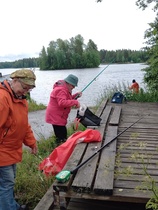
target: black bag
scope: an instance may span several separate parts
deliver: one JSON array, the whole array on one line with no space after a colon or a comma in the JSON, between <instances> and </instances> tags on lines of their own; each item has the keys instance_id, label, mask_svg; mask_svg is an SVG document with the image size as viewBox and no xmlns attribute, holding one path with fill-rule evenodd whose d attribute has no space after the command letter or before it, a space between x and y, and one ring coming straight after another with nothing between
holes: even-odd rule
<instances>
[{"instance_id":1,"label":"black bag","mask_svg":"<svg viewBox=\"0 0 158 210\"><path fill-rule=\"evenodd\" d=\"M114 93L113 97L112 95L111 103L119 103L120 104L124 101L126 101L126 97L120 92L115 92L117 93Z\"/></svg>"},{"instance_id":2,"label":"black bag","mask_svg":"<svg viewBox=\"0 0 158 210\"><path fill-rule=\"evenodd\" d=\"M86 109L84 112L84 115L80 115L79 109L77 112L77 116L76 117L79 122L86 127L89 126L99 126L102 119L94 114L87 108Z\"/></svg>"}]
</instances>

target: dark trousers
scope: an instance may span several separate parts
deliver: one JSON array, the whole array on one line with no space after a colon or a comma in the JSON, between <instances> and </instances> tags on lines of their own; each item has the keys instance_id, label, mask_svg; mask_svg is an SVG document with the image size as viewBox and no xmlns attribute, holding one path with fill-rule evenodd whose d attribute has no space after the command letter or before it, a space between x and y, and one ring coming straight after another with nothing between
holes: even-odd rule
<instances>
[{"instance_id":1,"label":"dark trousers","mask_svg":"<svg viewBox=\"0 0 158 210\"><path fill-rule=\"evenodd\" d=\"M66 141L67 137L67 130L66 126L52 125L53 127L57 142L60 142L58 143Z\"/></svg>"}]
</instances>

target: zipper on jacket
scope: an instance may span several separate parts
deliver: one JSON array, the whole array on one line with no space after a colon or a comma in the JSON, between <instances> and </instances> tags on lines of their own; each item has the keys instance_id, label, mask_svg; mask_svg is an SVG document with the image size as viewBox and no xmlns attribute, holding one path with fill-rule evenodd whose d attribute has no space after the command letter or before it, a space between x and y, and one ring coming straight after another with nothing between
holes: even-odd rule
<instances>
[{"instance_id":1,"label":"zipper on jacket","mask_svg":"<svg viewBox=\"0 0 158 210\"><path fill-rule=\"evenodd\" d=\"M7 128L3 134L2 141L1 139L0 144L3 144L4 139L6 136L9 130L9 128Z\"/></svg>"},{"instance_id":2,"label":"zipper on jacket","mask_svg":"<svg viewBox=\"0 0 158 210\"><path fill-rule=\"evenodd\" d=\"M3 138L6 136L9 130L9 128L7 128L3 135Z\"/></svg>"}]
</instances>

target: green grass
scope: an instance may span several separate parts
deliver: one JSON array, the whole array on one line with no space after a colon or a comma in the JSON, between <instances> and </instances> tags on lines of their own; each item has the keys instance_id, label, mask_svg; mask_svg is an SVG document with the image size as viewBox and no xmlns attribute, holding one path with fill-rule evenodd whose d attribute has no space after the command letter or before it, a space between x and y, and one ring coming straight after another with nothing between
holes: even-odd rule
<instances>
[{"instance_id":1,"label":"green grass","mask_svg":"<svg viewBox=\"0 0 158 210\"><path fill-rule=\"evenodd\" d=\"M43 110L46 109L46 106L40 103L41 104L37 104L36 101L35 101L32 99L28 99L29 111L30 112L39 110Z\"/></svg>"},{"instance_id":2,"label":"green grass","mask_svg":"<svg viewBox=\"0 0 158 210\"><path fill-rule=\"evenodd\" d=\"M15 196L17 201L21 204L28 204L29 208L29 210L33 210L52 184L55 178L54 176L46 177L42 172L38 170L39 163L45 158L49 156L56 147L55 136L53 136L46 140L42 138L38 143L38 154L36 155L32 155L29 150L30 149L24 148L23 155L23 160L22 162L17 164L17 173L15 187ZM73 125L68 128L68 136L72 135L75 131ZM85 128L81 125L79 125L78 130L84 130Z\"/></svg>"},{"instance_id":3,"label":"green grass","mask_svg":"<svg viewBox=\"0 0 158 210\"><path fill-rule=\"evenodd\" d=\"M149 92L145 91L142 89L141 88L139 94L132 94L131 92L127 91L125 93L127 100L130 101L145 102L158 102L158 92Z\"/></svg>"},{"instance_id":4,"label":"green grass","mask_svg":"<svg viewBox=\"0 0 158 210\"><path fill-rule=\"evenodd\" d=\"M140 88L140 90L138 94L134 93L128 89L129 84L127 83L126 85L125 83L119 84L119 82L117 86L113 86L112 88L106 87L102 96L100 96L101 100L107 98L108 98L110 101L114 93L119 91L119 92L123 93L127 100L128 103L128 101L143 102L158 102L158 91L152 92L151 92L146 89L144 89Z\"/></svg>"},{"instance_id":5,"label":"green grass","mask_svg":"<svg viewBox=\"0 0 158 210\"><path fill-rule=\"evenodd\" d=\"M42 172L38 170L39 163L52 152L56 145L54 138L55 137L52 137L47 140L40 140L38 143L38 154L36 155L32 155L29 150L25 148L23 152L23 160L22 162L17 164L17 174L15 188L15 193L17 201L21 204L28 204L30 210L35 208L35 207L40 200L49 188L51 185L54 179L54 177L52 176L48 178Z\"/></svg>"}]
</instances>

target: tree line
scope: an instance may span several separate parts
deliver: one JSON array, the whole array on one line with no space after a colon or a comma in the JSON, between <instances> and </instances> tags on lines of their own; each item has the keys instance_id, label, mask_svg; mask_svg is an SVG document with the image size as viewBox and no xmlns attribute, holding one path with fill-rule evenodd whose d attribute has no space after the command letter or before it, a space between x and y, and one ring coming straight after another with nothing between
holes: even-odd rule
<instances>
[{"instance_id":1,"label":"tree line","mask_svg":"<svg viewBox=\"0 0 158 210\"><path fill-rule=\"evenodd\" d=\"M112 58L113 60L114 58L115 63L144 63L146 62L148 58L148 54L146 50L140 50L140 51L125 49L121 49L123 50L110 51L104 50L100 50L100 59L101 63L110 63Z\"/></svg>"},{"instance_id":2,"label":"tree line","mask_svg":"<svg viewBox=\"0 0 158 210\"><path fill-rule=\"evenodd\" d=\"M74 48L68 40L64 41L60 39L56 41L51 41L47 50L43 47L38 58L26 58L18 60L11 62L0 62L0 69L5 68L33 68L38 67L42 70L68 69L72 69L74 68L78 69L83 68L89 68L98 67L100 63L104 64L105 63L110 63L112 60L115 63L145 63L149 58L148 54L146 50L140 50L140 51L125 49L113 51L109 51L103 49L99 51L97 50L97 46L91 39L86 46L82 41L84 40L81 36L77 36L72 40L76 40L72 43L75 43Z\"/></svg>"},{"instance_id":3,"label":"tree line","mask_svg":"<svg viewBox=\"0 0 158 210\"><path fill-rule=\"evenodd\" d=\"M0 69L7 68L32 68L39 67L39 58L23 58L25 59L21 59L11 62L5 61L7 62L0 62Z\"/></svg>"}]
</instances>

